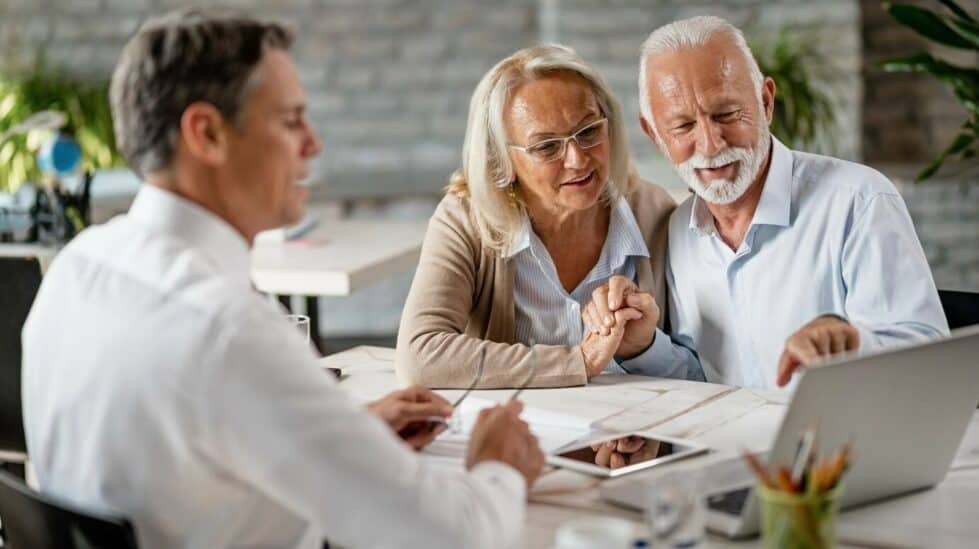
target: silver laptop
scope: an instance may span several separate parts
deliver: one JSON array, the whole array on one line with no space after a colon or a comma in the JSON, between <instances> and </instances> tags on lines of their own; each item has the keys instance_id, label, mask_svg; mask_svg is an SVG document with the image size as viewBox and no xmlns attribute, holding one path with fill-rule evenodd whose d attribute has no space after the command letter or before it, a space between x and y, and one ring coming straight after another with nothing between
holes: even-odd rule
<instances>
[{"instance_id":1,"label":"silver laptop","mask_svg":"<svg viewBox=\"0 0 979 549\"><path fill-rule=\"evenodd\" d=\"M847 507L934 486L944 478L979 401L979 325L953 331L949 338L875 354L834 361L805 371L798 385L771 450L766 458L770 464L790 464L794 459L801 433L813 424L818 425L818 450L822 456L850 441L853 446L854 463L846 476L841 506ZM752 478L744 476L744 486L708 496L708 529L732 537L744 537L758 532L759 510L751 489ZM643 478L627 477L602 483L601 494L607 501L641 509L644 505Z\"/></svg>"}]
</instances>

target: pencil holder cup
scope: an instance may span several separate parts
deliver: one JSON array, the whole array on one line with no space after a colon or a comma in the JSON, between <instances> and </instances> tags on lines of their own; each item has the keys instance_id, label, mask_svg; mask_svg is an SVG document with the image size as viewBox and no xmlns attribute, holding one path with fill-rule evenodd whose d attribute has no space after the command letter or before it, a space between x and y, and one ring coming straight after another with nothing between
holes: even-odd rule
<instances>
[{"instance_id":1,"label":"pencil holder cup","mask_svg":"<svg viewBox=\"0 0 979 549\"><path fill-rule=\"evenodd\" d=\"M812 494L797 494L774 490L763 486L757 486L757 492L761 509L761 533L763 545L766 549L824 549L836 547L836 526L841 485L827 492Z\"/></svg>"}]
</instances>

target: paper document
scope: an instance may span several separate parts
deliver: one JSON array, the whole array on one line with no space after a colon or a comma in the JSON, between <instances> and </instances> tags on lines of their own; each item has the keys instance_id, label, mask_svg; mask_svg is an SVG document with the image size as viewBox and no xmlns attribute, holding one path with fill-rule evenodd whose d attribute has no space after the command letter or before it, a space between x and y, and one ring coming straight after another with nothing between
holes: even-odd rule
<instances>
[{"instance_id":1,"label":"paper document","mask_svg":"<svg viewBox=\"0 0 979 549\"><path fill-rule=\"evenodd\" d=\"M527 422L532 433L538 438L541 449L546 453L553 453L560 448L579 440L585 440L594 434L587 419L530 407L525 407L520 418ZM498 405L495 401L470 397L465 400L456 412L461 419L461 429L457 432L447 431L422 451L424 454L437 458L442 458L456 461L465 459L469 438L480 411Z\"/></svg>"}]
</instances>

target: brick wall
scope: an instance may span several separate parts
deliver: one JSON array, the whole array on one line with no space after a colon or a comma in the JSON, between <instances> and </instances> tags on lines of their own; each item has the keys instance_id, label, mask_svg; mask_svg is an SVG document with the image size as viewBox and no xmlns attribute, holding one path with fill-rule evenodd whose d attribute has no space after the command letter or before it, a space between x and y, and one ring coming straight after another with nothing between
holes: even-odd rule
<instances>
[{"instance_id":1,"label":"brick wall","mask_svg":"<svg viewBox=\"0 0 979 549\"><path fill-rule=\"evenodd\" d=\"M912 184L914 174L951 142L967 113L947 88L928 75L903 73L886 73L877 66L881 60L903 56L925 50L958 64L975 67L979 62L976 53L934 46L910 30L893 21L877 0L861 0L864 87L862 136L864 159L897 181L910 211L939 288L979 291L979 169L951 163L937 176L927 183ZM960 5L979 16L979 0L959 0ZM935 9L938 3L932 1L902 0Z\"/></svg>"},{"instance_id":2,"label":"brick wall","mask_svg":"<svg viewBox=\"0 0 979 549\"><path fill-rule=\"evenodd\" d=\"M785 25L810 38L830 63L814 68L837 101L836 155L875 162L924 161L940 145L961 114L947 93L924 77L885 75L873 68L874 60L916 49L914 34L892 23L873 0L735 0L710 2L695 0L233 0L222 5L287 20L299 30L294 52L309 95L311 116L327 147L315 166L328 196L353 198L352 215L363 217L427 217L434 207L436 193L458 162L469 98L478 78L496 61L515 50L541 40L567 42L603 72L625 107L634 158L644 176L659 182L676 184L676 178L639 129L636 80L638 46L650 29L678 18L707 13L724 16L756 39L767 39ZM28 58L43 43L50 59L83 74L107 76L124 41L147 15L191 3L177 0L0 0L0 52L10 52L12 43L20 43L17 55ZM974 217L975 192L916 188L904 191L940 285L979 289L979 267L974 260L977 244L968 241L973 229L951 227ZM324 301L324 333L394 333L410 275L347 299Z\"/></svg>"},{"instance_id":3,"label":"brick wall","mask_svg":"<svg viewBox=\"0 0 979 549\"><path fill-rule=\"evenodd\" d=\"M851 0L781 0L776 2L753 0L710 2L683 0L662 0L655 2L640 0L608 0L601 2L586 0L561 0L558 19L559 39L576 48L585 58L597 64L623 103L630 126L633 155L642 172L661 174L651 159L659 155L650 141L641 132L638 122L639 111L636 75L639 45L649 32L659 26L675 20L697 15L719 15L744 30L750 42L765 44L784 26L814 42L817 50L826 61L826 65L810 67L815 74L825 76L818 82L834 99L837 116L835 132L828 140L835 143L834 148L824 147L821 152L831 152L846 158L858 158L860 154L859 132L861 83L859 75L860 63L859 14L856 3Z\"/></svg>"},{"instance_id":4,"label":"brick wall","mask_svg":"<svg viewBox=\"0 0 979 549\"><path fill-rule=\"evenodd\" d=\"M896 182L905 200L926 255L936 283L940 289L953 289L979 292L979 183L979 166L955 166L943 171L930 182L917 184L913 183L916 165L882 165L884 172Z\"/></svg>"},{"instance_id":5,"label":"brick wall","mask_svg":"<svg viewBox=\"0 0 979 549\"><path fill-rule=\"evenodd\" d=\"M839 98L839 152L846 157L858 157L859 37L858 13L854 0L801 0L717 2L693 2L681 0L249 0L221 3L293 23L299 34L294 52L309 94L310 116L327 144L315 168L334 196L389 195L436 192L458 163L469 98L480 76L501 58L542 38L568 43L601 69L625 105L634 149L642 173L658 180L675 178L657 161L650 143L639 130L636 79L638 46L651 29L674 19L702 13L721 14L758 37L787 25L809 32L840 71L832 83ZM19 56L28 57L42 44L51 60L81 74L108 75L125 40L147 15L191 3L175 0L1 0L0 5L0 47L20 41Z\"/></svg>"},{"instance_id":6,"label":"brick wall","mask_svg":"<svg viewBox=\"0 0 979 549\"><path fill-rule=\"evenodd\" d=\"M788 24L811 32L829 58L840 66L833 83L840 99L838 141L840 155L858 157L859 85L859 23L854 0L801 0L714 2L671 0L237 0L223 5L290 21L299 31L294 52L309 95L311 118L327 144L315 170L326 182L326 196L355 198L351 214L363 217L427 217L434 206L434 199L393 199L400 194L434 195L458 163L469 97L479 77L503 56L543 39L568 43L601 69L625 106L631 128L632 148L642 174L666 184L678 181L639 130L636 79L638 47L645 35L657 26L678 18L707 12L722 15L757 36ZM19 57L29 57L43 43L51 60L81 74L108 75L125 40L147 15L192 3L175 0L0 0L0 47L20 42ZM411 277L406 276L345 300L324 300L324 333L393 333Z\"/></svg>"},{"instance_id":7,"label":"brick wall","mask_svg":"<svg viewBox=\"0 0 979 549\"><path fill-rule=\"evenodd\" d=\"M925 51L960 64L976 66L979 61L975 53L935 46L906 27L899 25L882 9L880 0L861 0L864 90L862 135L865 161L873 163L912 162L926 162L940 152L951 142L965 118L965 110L954 97L951 90L928 75L915 73L888 73L879 68L880 61ZM979 0L957 0L960 4L972 13L979 15ZM938 8L938 1L902 0L934 9Z\"/></svg>"},{"instance_id":8,"label":"brick wall","mask_svg":"<svg viewBox=\"0 0 979 549\"><path fill-rule=\"evenodd\" d=\"M478 2L457 2L453 0L244 0L220 4L292 23L298 32L294 53L308 92L310 117L326 142L326 148L316 164L316 173L346 194L432 192L441 187L448 172L456 166L470 93L479 77L499 58L537 39L536 2L516 0L482 0ZM22 58L40 44L46 47L49 59L82 74L108 75L124 42L147 15L194 3L171 0L4 0L0 5L0 45L18 39Z\"/></svg>"}]
</instances>

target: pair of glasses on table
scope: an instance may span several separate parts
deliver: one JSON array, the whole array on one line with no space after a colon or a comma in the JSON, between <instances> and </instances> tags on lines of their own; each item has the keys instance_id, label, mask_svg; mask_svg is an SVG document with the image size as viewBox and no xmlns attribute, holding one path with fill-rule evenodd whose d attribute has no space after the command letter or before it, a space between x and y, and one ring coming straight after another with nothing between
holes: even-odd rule
<instances>
[{"instance_id":1,"label":"pair of glasses on table","mask_svg":"<svg viewBox=\"0 0 979 549\"><path fill-rule=\"evenodd\" d=\"M462 430L462 419L458 413L459 407L465 400L474 388L479 384L484 370L485 354L485 347L480 352L474 377L467 389L456 400L452 405L452 414L447 418L434 416L428 419L430 423L445 424L451 433L460 433ZM509 402L515 400L523 391L532 382L536 375L536 370L535 353L532 345L528 362L530 372L522 384L507 401Z\"/></svg>"}]
</instances>

